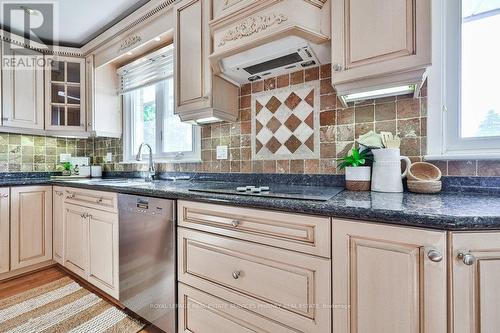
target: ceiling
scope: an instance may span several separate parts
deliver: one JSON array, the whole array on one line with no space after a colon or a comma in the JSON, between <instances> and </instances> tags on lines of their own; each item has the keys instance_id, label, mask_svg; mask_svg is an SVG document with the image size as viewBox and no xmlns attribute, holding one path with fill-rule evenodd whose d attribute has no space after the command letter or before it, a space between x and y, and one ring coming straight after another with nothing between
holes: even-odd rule
<instances>
[{"instance_id":1,"label":"ceiling","mask_svg":"<svg viewBox=\"0 0 500 333\"><path fill-rule=\"evenodd\" d=\"M11 15L10 26L4 22L4 14L0 18L0 22L3 29L18 34L23 35L23 17L18 14L29 13L32 26L40 26L35 34L31 33L31 39L37 40L36 36L45 43L54 44L54 40L59 42L60 46L81 47L98 35L149 1L150 0L53 0L56 4L55 9L55 20L49 19L45 21L60 22L57 24L42 25L43 18L47 16L43 10L37 11L33 1L26 1L26 3L32 3L22 8L14 8L17 9L23 9L23 12L16 11L17 16ZM53 25L55 33L52 32ZM24 1L18 1L19 4ZM20 7L23 5L14 5Z\"/></svg>"}]
</instances>

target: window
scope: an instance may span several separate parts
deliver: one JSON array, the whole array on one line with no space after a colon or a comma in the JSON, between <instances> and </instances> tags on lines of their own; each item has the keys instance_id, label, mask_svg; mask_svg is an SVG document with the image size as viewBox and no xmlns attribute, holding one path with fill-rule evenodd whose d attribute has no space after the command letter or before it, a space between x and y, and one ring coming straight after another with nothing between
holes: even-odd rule
<instances>
[{"instance_id":1,"label":"window","mask_svg":"<svg viewBox=\"0 0 500 333\"><path fill-rule=\"evenodd\" d=\"M500 32L500 0L458 0L456 1L433 1L433 65L429 75L429 127L428 142L429 158L491 158L500 152L500 94L498 90L497 79L500 75L500 45L491 38Z\"/></svg>"},{"instance_id":2,"label":"window","mask_svg":"<svg viewBox=\"0 0 500 333\"><path fill-rule=\"evenodd\" d=\"M199 127L181 122L178 116L174 114L174 86L171 61L165 61L165 57L171 57L171 48L166 52L157 52L153 55L139 60L120 69L119 73L122 81L122 91L125 113L124 158L127 162L135 159L139 146L144 142L151 146L156 160L183 161L198 161L200 157L201 141ZM149 152L145 149L143 153L145 158ZM159 68L151 72L155 66ZM157 58L159 53L162 58ZM156 80L150 80L153 76Z\"/></svg>"}]
</instances>

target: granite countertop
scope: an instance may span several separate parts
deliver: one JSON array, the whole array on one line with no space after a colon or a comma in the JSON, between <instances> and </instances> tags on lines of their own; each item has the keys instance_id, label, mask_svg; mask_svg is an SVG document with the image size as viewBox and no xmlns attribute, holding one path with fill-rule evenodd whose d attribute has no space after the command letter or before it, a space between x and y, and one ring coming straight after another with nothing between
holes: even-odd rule
<instances>
[{"instance_id":1,"label":"granite countertop","mask_svg":"<svg viewBox=\"0 0 500 333\"><path fill-rule=\"evenodd\" d=\"M117 182L106 180L57 180L27 178L22 179L0 179L0 186L48 184L140 195L171 199L181 199L246 207L268 209L291 212L387 223L408 226L422 227L443 230L483 230L500 229L500 196L492 194L458 193L443 193L435 195L429 195L406 193L351 192L345 191L327 201L317 201L206 193L188 191L193 188L200 189L212 187L220 182L189 180L191 181L170 181L162 180L149 183L133 182L128 184L125 179Z\"/></svg>"}]
</instances>

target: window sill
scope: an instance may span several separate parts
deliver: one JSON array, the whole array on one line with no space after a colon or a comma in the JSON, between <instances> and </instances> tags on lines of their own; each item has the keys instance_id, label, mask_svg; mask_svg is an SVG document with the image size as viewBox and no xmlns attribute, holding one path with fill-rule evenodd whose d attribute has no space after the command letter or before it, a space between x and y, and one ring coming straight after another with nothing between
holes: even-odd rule
<instances>
[{"instance_id":1,"label":"window sill","mask_svg":"<svg viewBox=\"0 0 500 333\"><path fill-rule=\"evenodd\" d=\"M457 153L452 153L441 155L428 155L424 156L424 161L435 161L458 160L500 160L500 152L496 152L488 153L486 152L482 153L464 153L463 154Z\"/></svg>"}]
</instances>

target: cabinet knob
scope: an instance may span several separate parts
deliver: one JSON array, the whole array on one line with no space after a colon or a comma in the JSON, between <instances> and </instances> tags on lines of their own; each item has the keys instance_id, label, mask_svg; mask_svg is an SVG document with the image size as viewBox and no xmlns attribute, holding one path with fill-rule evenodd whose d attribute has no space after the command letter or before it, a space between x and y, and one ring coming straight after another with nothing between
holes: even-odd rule
<instances>
[{"instance_id":1,"label":"cabinet knob","mask_svg":"<svg viewBox=\"0 0 500 333\"><path fill-rule=\"evenodd\" d=\"M241 223L237 220L233 220L231 224L234 228L237 228L240 224Z\"/></svg>"},{"instance_id":2,"label":"cabinet knob","mask_svg":"<svg viewBox=\"0 0 500 333\"><path fill-rule=\"evenodd\" d=\"M441 262L443 258L443 257L442 253L436 250L429 250L427 254L427 255L429 259L430 260L434 262Z\"/></svg>"},{"instance_id":3,"label":"cabinet knob","mask_svg":"<svg viewBox=\"0 0 500 333\"><path fill-rule=\"evenodd\" d=\"M210 96L208 95L204 95L206 96L203 96L204 101L205 100L209 100Z\"/></svg>"},{"instance_id":4,"label":"cabinet knob","mask_svg":"<svg viewBox=\"0 0 500 333\"><path fill-rule=\"evenodd\" d=\"M71 199L75 198L75 194L69 194L67 197L67 199Z\"/></svg>"},{"instance_id":5,"label":"cabinet knob","mask_svg":"<svg viewBox=\"0 0 500 333\"><path fill-rule=\"evenodd\" d=\"M340 64L333 64L332 68L335 72L339 72L343 70L343 66Z\"/></svg>"},{"instance_id":6,"label":"cabinet knob","mask_svg":"<svg viewBox=\"0 0 500 333\"><path fill-rule=\"evenodd\" d=\"M240 271L235 271L232 273L232 277L235 279L238 279L240 277L241 273Z\"/></svg>"},{"instance_id":7,"label":"cabinet knob","mask_svg":"<svg viewBox=\"0 0 500 333\"><path fill-rule=\"evenodd\" d=\"M465 265L469 266L474 264L476 260L476 259L474 255L470 253L466 253L460 252L459 254L458 252L457 258L462 261Z\"/></svg>"}]
</instances>

